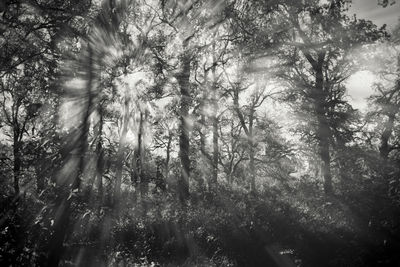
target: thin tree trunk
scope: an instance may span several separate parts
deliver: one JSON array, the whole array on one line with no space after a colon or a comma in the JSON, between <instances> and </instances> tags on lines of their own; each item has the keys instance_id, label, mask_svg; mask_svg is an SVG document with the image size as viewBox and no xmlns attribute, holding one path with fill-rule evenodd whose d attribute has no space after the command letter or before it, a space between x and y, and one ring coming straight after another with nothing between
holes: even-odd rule
<instances>
[{"instance_id":1,"label":"thin tree trunk","mask_svg":"<svg viewBox=\"0 0 400 267\"><path fill-rule=\"evenodd\" d=\"M213 174L212 183L214 187L217 186L218 180L218 159L219 155L218 146L218 120L216 116L214 116L213 119Z\"/></svg>"},{"instance_id":2,"label":"thin tree trunk","mask_svg":"<svg viewBox=\"0 0 400 267\"><path fill-rule=\"evenodd\" d=\"M172 141L172 136L170 132L168 134L168 140L166 150L165 170L165 180L168 181L169 175L169 167L170 157Z\"/></svg>"},{"instance_id":3,"label":"thin tree trunk","mask_svg":"<svg viewBox=\"0 0 400 267\"><path fill-rule=\"evenodd\" d=\"M121 198L122 173L123 169L123 164L126 148L126 137L128 129L129 115L129 103L128 90L126 90L124 100L124 106L122 124L122 130L120 134L119 145L117 154L116 159L116 172L115 176L114 199L114 205L118 204Z\"/></svg>"},{"instance_id":4,"label":"thin tree trunk","mask_svg":"<svg viewBox=\"0 0 400 267\"><path fill-rule=\"evenodd\" d=\"M233 165L234 157L233 150L234 146L234 142L233 137L231 137L230 144L232 150L232 154L230 156L228 172L227 174L228 182L229 185L232 185L233 179L233 169L234 163ZM234 122L231 122L231 131L233 131L232 123Z\"/></svg>"},{"instance_id":5,"label":"thin tree trunk","mask_svg":"<svg viewBox=\"0 0 400 267\"><path fill-rule=\"evenodd\" d=\"M144 112L140 112L140 120L139 127L138 140L137 163L136 168L137 166L137 172L140 182L140 188L141 196L142 198L146 196L147 195L148 187L148 183L147 178L144 172L143 171L143 151L144 153L143 146L143 134L144 130L143 127L145 118L145 114L142 113Z\"/></svg>"},{"instance_id":6,"label":"thin tree trunk","mask_svg":"<svg viewBox=\"0 0 400 267\"><path fill-rule=\"evenodd\" d=\"M102 178L104 171L104 153L102 136L103 132L103 108L100 103L98 106L98 113L99 117L98 128L97 136L98 140L97 139L96 153L97 157L96 168L97 184L98 194L101 200L103 196L103 183Z\"/></svg>"},{"instance_id":7,"label":"thin tree trunk","mask_svg":"<svg viewBox=\"0 0 400 267\"><path fill-rule=\"evenodd\" d=\"M207 94L206 90L203 90L203 91L200 110L201 110L200 119L200 127L201 127L199 131L200 139L200 153L202 160L203 164L208 163L206 148L205 134L204 134L207 130L206 121L206 117L205 112L206 114L205 106L206 102ZM201 172L201 179L202 180L198 181L202 183L201 186L204 186L204 182L208 181L207 173L206 169L203 169L199 172Z\"/></svg>"},{"instance_id":8,"label":"thin tree trunk","mask_svg":"<svg viewBox=\"0 0 400 267\"><path fill-rule=\"evenodd\" d=\"M189 155L190 147L189 132L190 134L189 125L189 111L191 99L190 94L190 82L189 84L191 59L187 52L182 56L181 63L181 71L177 77L178 82L180 87L181 98L180 109L180 123L179 154L181 165L181 174L180 178L178 182L178 190L179 198L183 203L189 196L189 190L190 168L190 160ZM184 50L186 50L187 45L185 40L184 45Z\"/></svg>"},{"instance_id":9,"label":"thin tree trunk","mask_svg":"<svg viewBox=\"0 0 400 267\"><path fill-rule=\"evenodd\" d=\"M18 130L17 132L15 128L14 130L13 151L14 160L13 164L13 168L14 182L13 180L14 192L17 197L18 196L20 192L19 181L21 166L20 144Z\"/></svg>"},{"instance_id":10,"label":"thin tree trunk","mask_svg":"<svg viewBox=\"0 0 400 267\"><path fill-rule=\"evenodd\" d=\"M213 159L212 186L216 188L218 181L218 156L219 158L218 152L219 154L218 147L218 119L217 115L218 109L217 88L215 59L215 55L213 55L213 65L212 69L213 81L212 91L213 89L212 95L213 113L212 120L213 132ZM213 45L213 50L215 53L215 42Z\"/></svg>"},{"instance_id":11,"label":"thin tree trunk","mask_svg":"<svg viewBox=\"0 0 400 267\"><path fill-rule=\"evenodd\" d=\"M256 192L255 179L255 169L254 158L255 158L253 134L254 112L255 112L253 108L249 115L249 127L247 127L244 117L239 107L239 91L235 89L233 100L234 104L234 108L239 118L239 120L245 132L248 139L248 145L249 161L250 183L250 191L254 193Z\"/></svg>"},{"instance_id":12,"label":"thin tree trunk","mask_svg":"<svg viewBox=\"0 0 400 267\"><path fill-rule=\"evenodd\" d=\"M254 111L253 109L250 113L249 118L249 132L248 136L249 152L249 158L250 178L250 191L253 193L257 192L256 191L255 178L255 174L254 153L254 148L253 131L254 115Z\"/></svg>"},{"instance_id":13,"label":"thin tree trunk","mask_svg":"<svg viewBox=\"0 0 400 267\"><path fill-rule=\"evenodd\" d=\"M227 176L229 186L230 184L231 186L233 182L234 166L234 150L235 142L234 138L235 138L233 134L234 130L234 123L232 119L230 123L230 128L231 134L230 143L231 151L232 151L229 155L230 159L229 160L229 166Z\"/></svg>"}]
</instances>

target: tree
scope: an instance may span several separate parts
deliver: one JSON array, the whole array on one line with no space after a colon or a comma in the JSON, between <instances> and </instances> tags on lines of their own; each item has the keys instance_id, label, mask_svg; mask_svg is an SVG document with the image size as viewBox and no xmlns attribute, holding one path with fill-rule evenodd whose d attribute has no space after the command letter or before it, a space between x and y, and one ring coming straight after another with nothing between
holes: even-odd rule
<instances>
[{"instance_id":1,"label":"tree","mask_svg":"<svg viewBox=\"0 0 400 267\"><path fill-rule=\"evenodd\" d=\"M170 38L174 40L173 44L178 48L178 54L173 55L180 60L169 66L167 61L158 55L161 53L155 53L158 61L164 69L169 71L174 77L179 88L180 100L180 111L179 148L179 156L182 168L180 178L178 182L178 191L179 197L183 202L189 197L189 184L191 168L190 151L190 145L191 119L190 108L193 100L192 95L193 66L197 52L203 48L196 45L196 39L202 36L203 32L213 28L216 23L214 18L221 8L209 9L212 5L212 1L191 1L187 2L177 1L162 1L159 16L169 39ZM167 57L171 55L170 48L162 44ZM208 15L202 12L203 8L211 11Z\"/></svg>"},{"instance_id":2,"label":"tree","mask_svg":"<svg viewBox=\"0 0 400 267\"><path fill-rule=\"evenodd\" d=\"M389 194L396 198L398 194L398 175L399 171L397 166L399 147L400 149L398 134L400 103L399 93L400 91L400 78L399 73L400 55L396 47L396 31L391 40L386 43L385 52L385 56L379 53L375 56L382 66L382 70L378 74L381 78L379 82L375 84L375 93L369 99L375 110L369 112L369 118L375 122L375 130L376 134L373 136L379 152L383 167L379 169L385 181L385 188ZM394 62L393 58L397 59L397 62Z\"/></svg>"},{"instance_id":3,"label":"tree","mask_svg":"<svg viewBox=\"0 0 400 267\"><path fill-rule=\"evenodd\" d=\"M44 104L39 102L39 96L42 92L46 93L54 81L56 72L56 61L59 56L56 49L56 44L62 30L71 27L69 23L75 16L86 13L87 4L84 0L77 6L73 6L70 2L66 2L60 9L61 13L52 13L55 3L51 1L45 4L41 4L27 1L28 2L6 2L2 8L2 17L1 21L2 29L0 61L1 65L0 74L2 78L2 106L7 125L12 129L14 173L14 191L17 196L20 190L19 185L21 166L22 168L23 140L28 130L29 125L38 113L39 108ZM37 65L42 63L45 67L41 68ZM10 86L12 82L20 86Z\"/></svg>"},{"instance_id":4,"label":"tree","mask_svg":"<svg viewBox=\"0 0 400 267\"><path fill-rule=\"evenodd\" d=\"M214 1L206 0L136 0L70 1L8 0L0 5L0 148L0 265L31 266L187 265L222 266L357 266L398 265L399 229L399 120L397 28L389 40L384 28L379 29L370 22L346 16L347 1L293 0ZM361 59L374 55L373 68L382 67L374 95L370 99L371 112L367 115L351 106L346 86L347 78L368 65Z\"/></svg>"},{"instance_id":5,"label":"tree","mask_svg":"<svg viewBox=\"0 0 400 267\"><path fill-rule=\"evenodd\" d=\"M288 1L279 3L272 2L268 6L258 1L246 7L251 10L256 9L265 14L266 19L262 23L272 22L271 26L276 34L270 34L265 30L256 28L251 35L255 42L261 42L265 51L271 47L270 43L281 45L280 50L284 55L289 56L288 64L291 74L283 75L288 81L299 75L296 86L305 106L312 117L312 125L311 129L318 148L318 153L321 159L321 166L325 192L329 194L333 193L331 165L332 130L330 126L329 110L334 110L336 106L342 103L343 99L334 99L341 94L336 93L347 76L340 74L336 71L341 68L346 55L354 45L375 41L385 35L384 29L379 29L370 22L362 20L350 20L345 13L345 3L341 1L334 1L324 4L313 1L307 1L303 3ZM261 39L261 35L266 37ZM254 12L249 15L253 16Z\"/></svg>"}]
</instances>

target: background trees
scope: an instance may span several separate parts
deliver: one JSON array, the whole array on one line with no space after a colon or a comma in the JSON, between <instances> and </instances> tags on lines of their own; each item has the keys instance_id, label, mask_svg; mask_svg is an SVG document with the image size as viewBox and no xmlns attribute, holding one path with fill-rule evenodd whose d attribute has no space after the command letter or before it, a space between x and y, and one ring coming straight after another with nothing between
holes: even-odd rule
<instances>
[{"instance_id":1,"label":"background trees","mask_svg":"<svg viewBox=\"0 0 400 267\"><path fill-rule=\"evenodd\" d=\"M205 1L108 0L103 2L69 1L30 1L7 1L1 5L0 99L1 173L1 262L8 265L87 266L141 265L212 266L390 266L398 264L399 232L399 171L398 164L399 62L397 29L391 35L371 22L350 17L346 12L347 1ZM355 55L358 49L374 57L381 67L370 103L375 109L366 114L352 107L346 83L347 78L368 65Z\"/></svg>"}]
</instances>

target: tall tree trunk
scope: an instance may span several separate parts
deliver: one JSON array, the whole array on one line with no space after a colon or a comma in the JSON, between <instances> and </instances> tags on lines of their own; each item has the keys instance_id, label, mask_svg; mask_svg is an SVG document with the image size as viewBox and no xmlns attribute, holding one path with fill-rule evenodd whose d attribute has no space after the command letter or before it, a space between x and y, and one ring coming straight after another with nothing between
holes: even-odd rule
<instances>
[{"instance_id":1,"label":"tall tree trunk","mask_svg":"<svg viewBox=\"0 0 400 267\"><path fill-rule=\"evenodd\" d=\"M324 179L324 190L326 194L333 194L332 178L331 174L330 161L329 144L324 137L321 137L319 143L319 151L322 162L322 168L321 168ZM322 135L319 136L323 136L323 133Z\"/></svg>"},{"instance_id":2,"label":"tall tree trunk","mask_svg":"<svg viewBox=\"0 0 400 267\"><path fill-rule=\"evenodd\" d=\"M120 134L119 145L116 158L116 172L115 176L114 199L114 205L118 205L119 202L121 198L122 173L123 169L123 165L126 148L126 137L128 129L129 117L129 103L130 99L128 95L129 94L128 90L125 91L124 102L124 106L122 124L122 129Z\"/></svg>"},{"instance_id":3,"label":"tall tree trunk","mask_svg":"<svg viewBox=\"0 0 400 267\"><path fill-rule=\"evenodd\" d=\"M249 158L250 178L250 190L252 193L256 192L255 176L255 172L254 155L255 157L254 146L253 128L254 118L254 110L251 110L249 117L249 123L248 134L249 154Z\"/></svg>"},{"instance_id":4,"label":"tall tree trunk","mask_svg":"<svg viewBox=\"0 0 400 267\"><path fill-rule=\"evenodd\" d=\"M19 131L16 129L14 129L13 151L14 162L13 163L13 171L14 179L13 183L14 191L15 195L18 196L20 192L19 181L21 166L21 155L20 151L21 143L19 139Z\"/></svg>"},{"instance_id":5,"label":"tall tree trunk","mask_svg":"<svg viewBox=\"0 0 400 267\"><path fill-rule=\"evenodd\" d=\"M389 113L391 114L387 114L388 118L386 122L385 123L383 132L381 136L381 141L379 149L380 154L383 160L384 159L386 161L390 152L390 149L389 140L393 130L395 118L395 114Z\"/></svg>"},{"instance_id":6,"label":"tall tree trunk","mask_svg":"<svg viewBox=\"0 0 400 267\"><path fill-rule=\"evenodd\" d=\"M213 117L213 168L212 183L214 187L216 187L218 182L218 159L219 155L218 146L218 119L215 114Z\"/></svg>"},{"instance_id":7,"label":"tall tree trunk","mask_svg":"<svg viewBox=\"0 0 400 267\"><path fill-rule=\"evenodd\" d=\"M253 127L255 110L253 108L251 111L249 115L249 127L247 127L244 117L239 107L239 90L236 89L234 92L233 102L234 104L234 108L239 118L240 123L246 134L248 141L247 140L248 145L249 161L250 183L250 191L254 193L255 191L256 193L255 178L255 167L254 160L255 162L254 148Z\"/></svg>"},{"instance_id":8,"label":"tall tree trunk","mask_svg":"<svg viewBox=\"0 0 400 267\"><path fill-rule=\"evenodd\" d=\"M309 63L311 64L315 73L315 86L312 88L311 97L314 101L314 109L317 119L316 136L318 144L318 153L322 162L321 169L324 181L324 190L326 194L333 194L332 178L330 164L330 145L331 133L329 124L326 115L326 91L324 87L324 83L323 66L325 61L326 51L319 51L317 56L317 60L314 59L310 53L310 51L302 50Z\"/></svg>"},{"instance_id":9,"label":"tall tree trunk","mask_svg":"<svg viewBox=\"0 0 400 267\"><path fill-rule=\"evenodd\" d=\"M326 194L333 194L332 178L330 164L330 135L330 128L326 117L326 113L325 102L326 102L325 95L323 80L323 64L324 60L322 55L319 55L319 59L317 63L314 68L316 80L315 87L314 95L316 116L318 125L317 126L316 133L318 144L319 155L321 159L322 163L321 169L324 180L324 190Z\"/></svg>"},{"instance_id":10,"label":"tall tree trunk","mask_svg":"<svg viewBox=\"0 0 400 267\"><path fill-rule=\"evenodd\" d=\"M89 127L90 121L89 123L90 116L92 112L93 98L93 94L92 89L94 77L93 55L93 51L91 45L89 45L88 50L88 79L86 96L86 105L84 109L82 121L80 129L79 144L79 153L80 158L78 168L78 175L72 185L72 188L79 190L81 186L82 177L86 164L86 155L88 148L88 137Z\"/></svg>"},{"instance_id":11,"label":"tall tree trunk","mask_svg":"<svg viewBox=\"0 0 400 267\"><path fill-rule=\"evenodd\" d=\"M349 163L348 157L345 156L346 150L345 142L339 135L335 135L336 139L337 140L334 148L336 152L336 159L338 163L339 174L340 178L340 184L342 189L345 190L348 185L348 179L350 176L348 163Z\"/></svg>"},{"instance_id":12,"label":"tall tree trunk","mask_svg":"<svg viewBox=\"0 0 400 267\"><path fill-rule=\"evenodd\" d=\"M13 165L13 182L14 192L15 196L18 196L20 192L20 188L19 184L21 167L22 161L21 156L22 142L22 138L25 128L25 126L27 119L26 117L25 120L22 124L22 127L18 121L19 114L19 110L22 104L22 99L18 96L14 103L12 111L13 129L13 158L14 156Z\"/></svg>"},{"instance_id":13,"label":"tall tree trunk","mask_svg":"<svg viewBox=\"0 0 400 267\"><path fill-rule=\"evenodd\" d=\"M104 153L102 136L103 132L103 116L104 110L103 112L103 108L99 103L98 108L97 107L99 119L98 123L98 127L97 138L98 138L96 148L97 161L96 162L96 168L97 184L98 194L101 200L103 196L103 183L102 179L104 171Z\"/></svg>"},{"instance_id":14,"label":"tall tree trunk","mask_svg":"<svg viewBox=\"0 0 400 267\"><path fill-rule=\"evenodd\" d=\"M218 181L218 156L219 158L218 152L219 154L218 147L218 118L217 114L218 110L217 87L215 57L215 55L213 55L213 65L212 69L213 83L212 90L213 90L212 94L213 116L212 114L213 140L213 162L212 182L212 186L216 188ZM214 42L213 47L214 53L215 51L215 44Z\"/></svg>"},{"instance_id":15,"label":"tall tree trunk","mask_svg":"<svg viewBox=\"0 0 400 267\"><path fill-rule=\"evenodd\" d=\"M393 112L390 112L386 113L387 117L388 117L384 125L383 133L382 134L380 139L381 142L379 148L380 155L383 161L381 172L383 176L384 180L385 189L390 195L391 193L390 187L391 188L390 184L391 176L390 174L392 170L393 170L391 165L394 163L390 163L389 154L391 150L391 145L389 144L389 140L393 132L393 130L395 119L395 115L396 113L392 111Z\"/></svg>"},{"instance_id":16,"label":"tall tree trunk","mask_svg":"<svg viewBox=\"0 0 400 267\"><path fill-rule=\"evenodd\" d=\"M140 181L140 190L141 196L142 198L146 196L147 195L148 187L148 183L147 178L143 171L143 152L144 154L143 145L143 136L144 128L143 130L145 116L142 111L141 113L140 111L139 133L138 131L138 145L136 157L136 162L137 174L138 178Z\"/></svg>"},{"instance_id":17,"label":"tall tree trunk","mask_svg":"<svg viewBox=\"0 0 400 267\"><path fill-rule=\"evenodd\" d=\"M230 155L229 163L227 176L229 186L230 184L231 186L233 181L234 165L234 141L235 143L234 139L233 134L232 134L234 130L233 124L233 120L231 120L230 125L231 136L230 141L230 145L232 152Z\"/></svg>"},{"instance_id":18,"label":"tall tree trunk","mask_svg":"<svg viewBox=\"0 0 400 267\"><path fill-rule=\"evenodd\" d=\"M165 170L165 180L168 181L169 175L169 167L170 157L172 142L172 135L169 131L168 133L168 140L166 150Z\"/></svg>"},{"instance_id":19,"label":"tall tree trunk","mask_svg":"<svg viewBox=\"0 0 400 267\"><path fill-rule=\"evenodd\" d=\"M200 118L200 128L199 132L200 138L200 151L202 162L202 164L208 163L209 160L207 156L206 147L206 143L205 132L207 131L206 118L206 106L207 92L208 91L204 90L203 91L201 102L200 113L201 111ZM201 169L200 172L201 172L201 176L199 180L200 185L202 188L205 184L204 182L210 182L208 181L207 170L205 169ZM211 185L208 183L209 187Z\"/></svg>"},{"instance_id":20,"label":"tall tree trunk","mask_svg":"<svg viewBox=\"0 0 400 267\"><path fill-rule=\"evenodd\" d=\"M178 182L178 190L179 198L183 203L189 196L189 189L190 167L190 161L189 154L190 148L189 131L189 110L191 101L190 90L190 70L191 58L186 49L187 45L187 41L184 41L184 53L181 59L181 70L177 77L178 83L180 87L181 98L180 109L180 119L179 154L181 165L181 174L180 178Z\"/></svg>"}]
</instances>

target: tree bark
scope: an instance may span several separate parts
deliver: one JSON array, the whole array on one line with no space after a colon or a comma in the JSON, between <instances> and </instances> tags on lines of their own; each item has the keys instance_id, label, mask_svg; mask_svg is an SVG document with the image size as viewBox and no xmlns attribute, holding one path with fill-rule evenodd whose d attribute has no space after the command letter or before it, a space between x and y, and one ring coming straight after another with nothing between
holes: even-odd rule
<instances>
[{"instance_id":1,"label":"tree bark","mask_svg":"<svg viewBox=\"0 0 400 267\"><path fill-rule=\"evenodd\" d=\"M203 164L205 164L209 162L209 158L207 157L205 132L207 131L206 118L206 114L205 116L206 110L205 111L206 106L207 92L204 88L201 101L200 113L201 111L200 118L200 127L199 131L200 139L200 153L202 160ZM199 181L203 187L205 181L209 186L211 185L207 175L207 170L203 169L199 172L201 172L201 177Z\"/></svg>"},{"instance_id":2,"label":"tree bark","mask_svg":"<svg viewBox=\"0 0 400 267\"><path fill-rule=\"evenodd\" d=\"M218 119L214 114L213 121L213 168L212 183L214 187L216 187L218 182L218 159L219 155L218 146Z\"/></svg>"},{"instance_id":3,"label":"tree bark","mask_svg":"<svg viewBox=\"0 0 400 267\"><path fill-rule=\"evenodd\" d=\"M252 193L256 192L255 175L255 168L254 159L255 155L254 148L253 126L254 122L254 110L251 110L249 117L249 128L248 132L249 132L248 136L249 154L249 158L250 178L250 190Z\"/></svg>"},{"instance_id":4,"label":"tree bark","mask_svg":"<svg viewBox=\"0 0 400 267\"><path fill-rule=\"evenodd\" d=\"M146 175L143 172L143 131L144 131L143 127L145 116L142 111L141 113L140 111L140 117L139 128L138 137L137 160L136 158L137 166L136 164L138 177L140 181L140 190L141 196L142 198L146 196L147 195L148 187L148 183Z\"/></svg>"},{"instance_id":5,"label":"tree bark","mask_svg":"<svg viewBox=\"0 0 400 267\"><path fill-rule=\"evenodd\" d=\"M311 65L315 73L315 85L312 89L311 94L311 98L314 102L314 109L317 121L316 133L316 137L318 144L318 153L322 162L321 169L324 181L324 189L325 193L329 195L333 193L332 178L330 164L330 145L331 133L329 124L326 115L326 91L324 87L324 83L323 66L325 61L326 51L319 51L317 54L317 59L315 60L312 56L308 50L302 50L306 58ZM298 24L296 28L299 28ZM305 40L306 38L301 37Z\"/></svg>"},{"instance_id":6,"label":"tree bark","mask_svg":"<svg viewBox=\"0 0 400 267\"><path fill-rule=\"evenodd\" d=\"M117 154L116 159L116 172L115 177L114 200L114 205L117 205L119 203L121 196L122 175L124 156L125 156L126 144L126 137L128 129L129 115L129 103L128 90L126 90L124 100L124 106L122 124L122 130L120 134L119 145Z\"/></svg>"},{"instance_id":7,"label":"tree bark","mask_svg":"<svg viewBox=\"0 0 400 267\"><path fill-rule=\"evenodd\" d=\"M172 141L172 136L170 132L168 134L168 140L166 149L166 153L165 168L165 180L168 181L169 173L169 168L170 156Z\"/></svg>"},{"instance_id":8,"label":"tree bark","mask_svg":"<svg viewBox=\"0 0 400 267\"><path fill-rule=\"evenodd\" d=\"M14 128L13 152L14 160L13 164L13 168L14 182L13 180L14 192L16 196L18 196L20 192L19 181L21 166L21 160L20 149L21 145L19 139L19 134L17 130L15 129Z\"/></svg>"},{"instance_id":9,"label":"tree bark","mask_svg":"<svg viewBox=\"0 0 400 267\"><path fill-rule=\"evenodd\" d=\"M391 175L390 174L392 169L393 163L391 163L389 158L389 154L391 150L391 145L389 144L389 140L393 132L394 125L396 114L395 112L391 111L390 113L390 111L386 113L387 119L384 125L383 133L382 134L380 139L381 142L379 148L379 152L381 157L383 161L383 163L381 167L381 172L385 181L384 184L387 191L390 195L390 187L391 189L390 182L391 178L390 180Z\"/></svg>"},{"instance_id":10,"label":"tree bark","mask_svg":"<svg viewBox=\"0 0 400 267\"><path fill-rule=\"evenodd\" d=\"M234 109L235 109L238 116L243 129L245 131L248 141L247 139L249 157L249 161L250 183L250 190L252 193L256 192L255 179L255 163L254 165L255 160L254 143L253 133L254 115L255 112L254 107L251 110L249 116L249 127L247 127L244 117L239 107L239 91L235 89L233 99L234 105Z\"/></svg>"},{"instance_id":11,"label":"tree bark","mask_svg":"<svg viewBox=\"0 0 400 267\"><path fill-rule=\"evenodd\" d=\"M315 75L316 79L315 88L313 96L315 101L315 111L317 118L317 124L316 135L318 142L318 147L319 155L321 159L322 163L321 169L324 180L324 190L326 194L333 194L332 178L330 164L330 136L331 138L330 128L326 115L325 101L326 103L325 94L323 80L323 70L324 54L319 54L318 61L314 66Z\"/></svg>"},{"instance_id":12,"label":"tree bark","mask_svg":"<svg viewBox=\"0 0 400 267\"><path fill-rule=\"evenodd\" d=\"M181 98L180 109L180 119L179 154L181 165L181 174L180 178L178 182L178 191L180 201L185 201L189 196L190 161L189 155L190 147L190 143L189 136L190 132L189 127L189 109L191 100L190 93L190 68L191 60L190 56L186 50L187 45L184 41L184 51L186 51L184 55L182 55L181 62L181 70L177 77L178 83L180 87Z\"/></svg>"},{"instance_id":13,"label":"tree bark","mask_svg":"<svg viewBox=\"0 0 400 267\"><path fill-rule=\"evenodd\" d=\"M101 201L103 194L103 183L102 178L104 171L104 153L102 136L103 132L103 107L99 103L97 110L98 108L98 113L99 117L98 126L97 139L98 137L96 148L97 161L96 162L96 168L97 184L98 194Z\"/></svg>"},{"instance_id":14,"label":"tree bark","mask_svg":"<svg viewBox=\"0 0 400 267\"><path fill-rule=\"evenodd\" d=\"M81 125L80 129L79 144L79 155L80 157L78 169L78 175L72 185L73 190L80 189L82 177L86 163L86 155L88 148L88 138L89 126L90 122L89 121L91 113L92 113L93 95L92 89L94 77L93 68L93 50L90 44L88 47L88 75L87 80L88 78L86 97L86 106L84 107L84 111Z\"/></svg>"},{"instance_id":15,"label":"tree bark","mask_svg":"<svg viewBox=\"0 0 400 267\"><path fill-rule=\"evenodd\" d=\"M388 118L386 122L385 123L384 130L381 136L381 143L379 149L380 154L382 158L386 161L388 158L390 151L390 149L389 140L393 130L395 118L395 114L387 114Z\"/></svg>"},{"instance_id":16,"label":"tree bark","mask_svg":"<svg viewBox=\"0 0 400 267\"><path fill-rule=\"evenodd\" d=\"M215 57L213 54L214 61L213 59L213 63L212 73L213 77L213 86L212 90L213 90L212 94L213 114L212 120L213 134L213 161L212 186L216 188L218 181L218 159L219 155L218 146L218 118L217 114L218 110L217 87L216 74ZM214 43L213 48L215 51L215 45Z\"/></svg>"}]
</instances>

